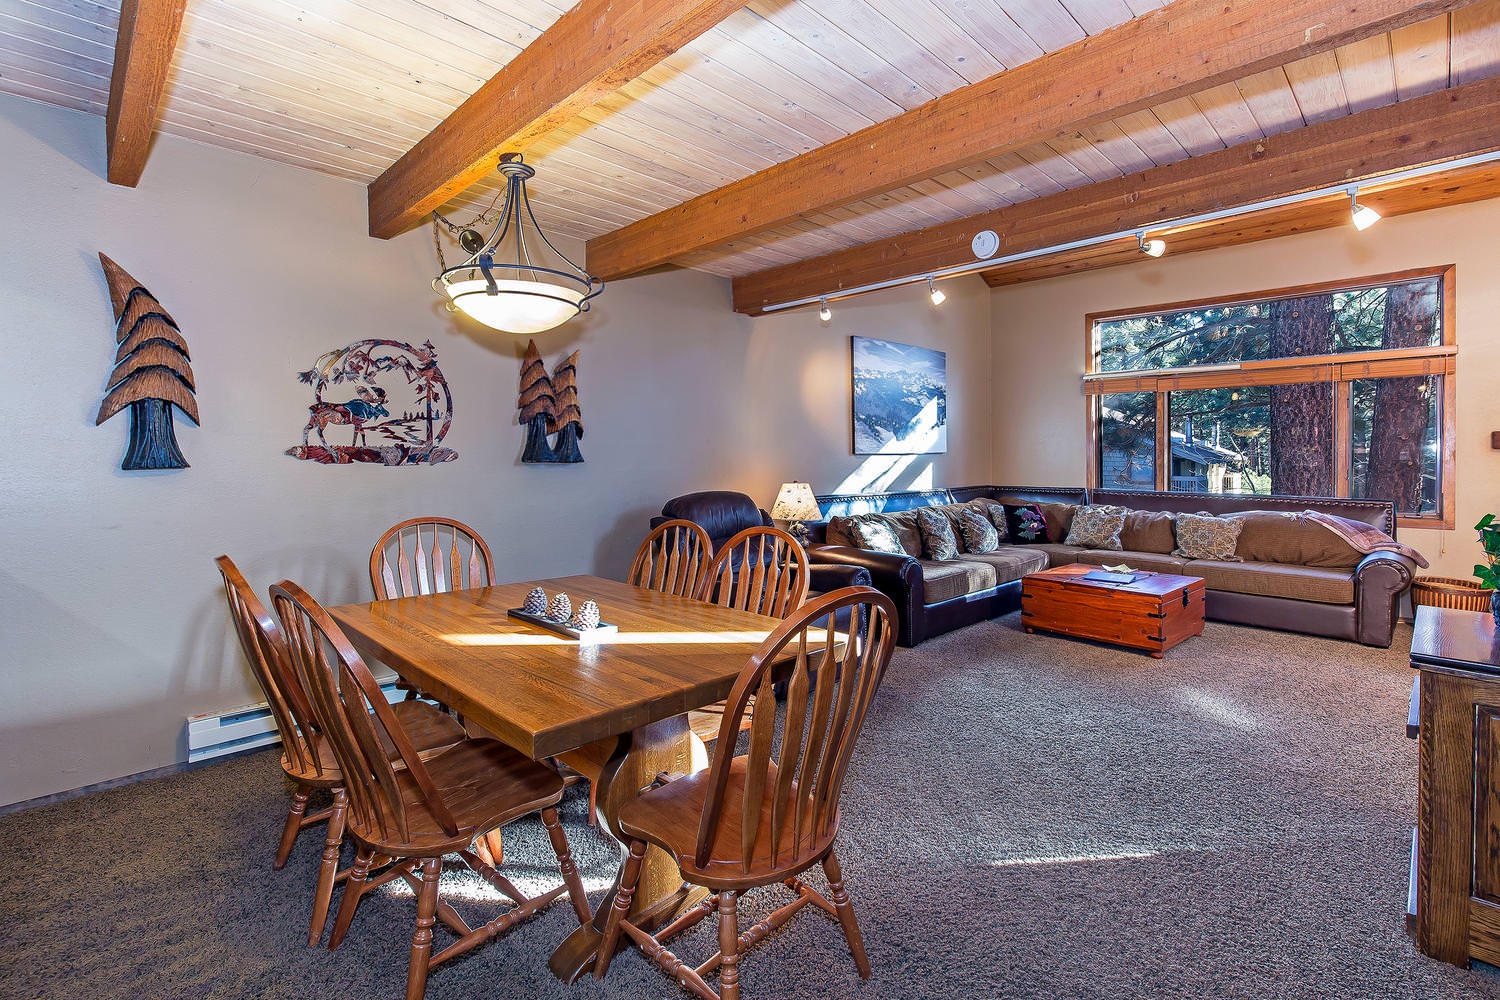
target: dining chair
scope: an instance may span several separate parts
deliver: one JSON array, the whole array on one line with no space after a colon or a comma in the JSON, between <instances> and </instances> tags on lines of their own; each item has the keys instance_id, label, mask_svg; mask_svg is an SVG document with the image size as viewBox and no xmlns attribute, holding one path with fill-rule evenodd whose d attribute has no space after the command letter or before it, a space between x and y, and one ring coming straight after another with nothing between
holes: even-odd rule
<instances>
[{"instance_id":1,"label":"dining chair","mask_svg":"<svg viewBox=\"0 0 1500 1000\"><path fill-rule=\"evenodd\" d=\"M556 810L565 786L558 773L494 739L470 737L429 758L422 758L357 651L326 611L299 586L288 580L271 587L272 602L287 637L292 665L310 696L343 775L348 799L347 828L359 847L330 937L330 950L342 943L362 896L400 877L416 895L417 914L411 943L406 995L409 1000L421 1000L430 969L479 945L567 894L581 926L592 918L585 891ZM531 898L477 855L472 845L485 832L538 812L558 862L563 884ZM472 926L438 896L441 859L455 853L515 904L485 925ZM434 954L434 922L440 922L458 937ZM379 751L387 742L395 748L394 758ZM388 866L372 878L376 865Z\"/></svg>"},{"instance_id":2,"label":"dining chair","mask_svg":"<svg viewBox=\"0 0 1500 1000\"><path fill-rule=\"evenodd\" d=\"M265 696L282 743L281 767L295 785L272 868L282 870L302 829L322 821L328 823L315 891L308 946L316 945L321 936L331 900L344 833L347 801L343 776L306 693L292 669L283 632L230 557L223 555L216 558L237 636L254 675ZM426 702L401 702L394 710L418 751L428 752L458 743L466 735L458 722ZM326 790L332 797L331 807L307 816L307 802L314 789Z\"/></svg>"},{"instance_id":3,"label":"dining chair","mask_svg":"<svg viewBox=\"0 0 1500 1000\"><path fill-rule=\"evenodd\" d=\"M626 581L633 585L677 596L697 597L707 574L713 553L712 542L706 530L697 523L682 519L672 519L664 522L653 529L638 548Z\"/></svg>"},{"instance_id":4,"label":"dining chair","mask_svg":"<svg viewBox=\"0 0 1500 1000\"><path fill-rule=\"evenodd\" d=\"M474 529L456 520L435 515L404 520L383 533L371 552L369 568L376 599L381 600L486 586L494 580L493 558L489 547Z\"/></svg>"},{"instance_id":5,"label":"dining chair","mask_svg":"<svg viewBox=\"0 0 1500 1000\"><path fill-rule=\"evenodd\" d=\"M769 525L745 528L730 538L717 550L698 595L701 600L782 619L803 604L809 590L809 560L806 552L792 535Z\"/></svg>"},{"instance_id":6,"label":"dining chair","mask_svg":"<svg viewBox=\"0 0 1500 1000\"><path fill-rule=\"evenodd\" d=\"M872 588L854 587L822 595L788 617L753 654L732 688L713 760L708 769L654 786L621 808L617 824L629 844L616 894L608 913L594 971L604 977L622 932L684 988L707 1000L740 998L740 955L810 903L837 918L861 978L870 977L870 965L834 848L840 820L839 802L856 739L893 653L897 624L895 603ZM684 882L709 889L710 896L652 935L628 918L648 844L655 844L675 859ZM665 949L666 941L717 911L719 952L694 968ZM795 897L741 934L738 923L738 900L743 891L783 882ZM779 714L772 694L772 666L785 651L794 655L785 705ZM797 877L813 865L820 865L828 881L826 897ZM752 711L748 753L733 755L741 718ZM718 970L720 994L704 979ZM835 632L835 615L843 611L844 632Z\"/></svg>"}]
</instances>

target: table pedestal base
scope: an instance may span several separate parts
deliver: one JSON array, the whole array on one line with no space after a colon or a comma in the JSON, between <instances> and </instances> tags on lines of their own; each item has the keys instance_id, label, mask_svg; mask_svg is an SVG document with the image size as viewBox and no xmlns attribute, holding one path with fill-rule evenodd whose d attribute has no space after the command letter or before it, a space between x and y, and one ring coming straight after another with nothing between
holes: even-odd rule
<instances>
[{"instance_id":1,"label":"table pedestal base","mask_svg":"<svg viewBox=\"0 0 1500 1000\"><path fill-rule=\"evenodd\" d=\"M624 838L616 823L620 810L652 784L658 773L688 773L705 767L708 759L702 742L690 732L687 716L677 716L644 727L616 740L612 749L602 744L561 755L561 760L596 782L596 798L600 823L620 841L621 860L625 855ZM653 845L645 856L639 887L633 901L630 920L650 932L664 925L684 908L701 900L708 891L684 885L675 860ZM616 884L594 908L594 921L575 930L552 954L548 965L556 977L570 984L593 969L607 916L618 888L618 874ZM629 939L621 935L621 947Z\"/></svg>"}]
</instances>

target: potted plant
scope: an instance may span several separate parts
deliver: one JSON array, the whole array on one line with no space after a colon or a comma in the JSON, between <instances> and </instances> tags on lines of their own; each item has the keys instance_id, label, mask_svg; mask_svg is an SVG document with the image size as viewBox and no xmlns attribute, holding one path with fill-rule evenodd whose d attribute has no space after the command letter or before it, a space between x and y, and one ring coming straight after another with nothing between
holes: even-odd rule
<instances>
[{"instance_id":1,"label":"potted plant","mask_svg":"<svg viewBox=\"0 0 1500 1000\"><path fill-rule=\"evenodd\" d=\"M1485 514L1475 526L1486 560L1486 564L1475 564L1474 575L1483 585L1491 590L1491 609L1496 625L1500 628L1500 527L1494 513Z\"/></svg>"}]
</instances>

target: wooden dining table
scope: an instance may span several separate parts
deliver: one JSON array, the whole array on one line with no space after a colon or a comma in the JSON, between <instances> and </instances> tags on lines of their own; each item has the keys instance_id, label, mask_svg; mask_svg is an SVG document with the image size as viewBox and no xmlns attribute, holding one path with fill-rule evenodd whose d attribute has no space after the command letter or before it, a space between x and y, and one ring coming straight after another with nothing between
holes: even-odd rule
<instances>
[{"instance_id":1,"label":"wooden dining table","mask_svg":"<svg viewBox=\"0 0 1500 1000\"><path fill-rule=\"evenodd\" d=\"M534 759L557 757L595 781L599 816L607 829L623 842L616 820L620 809L664 772L688 772L704 765L702 745L689 730L686 713L725 699L749 658L779 620L592 576L580 575L331 607L330 613L365 657L378 660L488 733ZM566 592L576 608L586 599L596 601L603 621L617 628L590 641L568 638L508 615L538 585L550 596ZM632 908L632 922L657 927L690 902L673 859L652 847ZM555 950L548 964L558 977L570 983L592 966L613 890L595 909L596 922L579 928Z\"/></svg>"}]
</instances>

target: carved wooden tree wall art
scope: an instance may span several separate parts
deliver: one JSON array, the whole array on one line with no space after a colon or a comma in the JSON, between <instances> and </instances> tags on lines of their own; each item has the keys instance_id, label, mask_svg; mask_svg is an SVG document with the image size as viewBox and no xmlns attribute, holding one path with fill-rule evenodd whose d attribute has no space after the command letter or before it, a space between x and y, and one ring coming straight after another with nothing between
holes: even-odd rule
<instances>
[{"instance_id":1,"label":"carved wooden tree wall art","mask_svg":"<svg viewBox=\"0 0 1500 1000\"><path fill-rule=\"evenodd\" d=\"M529 342L521 363L518 422L528 429L521 460L526 463L579 463L584 460L577 442L584 436L576 383L576 369L579 352L575 351L557 365L550 377L533 340ZM556 442L549 441L549 436L556 434Z\"/></svg>"},{"instance_id":2,"label":"carved wooden tree wall art","mask_svg":"<svg viewBox=\"0 0 1500 1000\"><path fill-rule=\"evenodd\" d=\"M576 384L576 366L579 352L575 350L552 373L551 380L556 400L556 415L548 424L548 432L558 434L554 447L555 461L563 463L576 463L584 461L578 443L584 434Z\"/></svg>"},{"instance_id":3,"label":"carved wooden tree wall art","mask_svg":"<svg viewBox=\"0 0 1500 1000\"><path fill-rule=\"evenodd\" d=\"M96 427L128 406L132 417L128 448L120 467L125 470L189 468L175 437L171 407L176 406L196 424L200 423L188 348L176 324L148 291L101 251L99 256L107 281L116 322L117 355L106 393L96 419Z\"/></svg>"}]
</instances>

